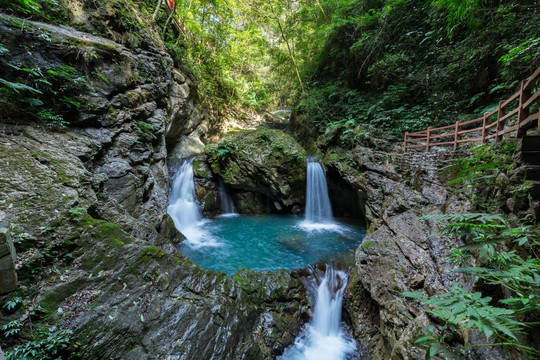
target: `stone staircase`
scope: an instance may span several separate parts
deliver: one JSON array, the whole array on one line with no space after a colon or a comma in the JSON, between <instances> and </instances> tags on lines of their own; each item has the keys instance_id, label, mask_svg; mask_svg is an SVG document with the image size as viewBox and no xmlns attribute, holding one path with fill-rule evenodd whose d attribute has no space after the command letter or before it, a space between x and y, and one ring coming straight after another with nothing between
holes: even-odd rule
<instances>
[{"instance_id":1,"label":"stone staircase","mask_svg":"<svg viewBox=\"0 0 540 360\"><path fill-rule=\"evenodd\" d=\"M537 203L536 208L536 222L540 224L540 152L540 136L527 136L522 139L521 156L523 163L527 165L526 179L531 181L533 185L531 192L532 199Z\"/></svg>"}]
</instances>

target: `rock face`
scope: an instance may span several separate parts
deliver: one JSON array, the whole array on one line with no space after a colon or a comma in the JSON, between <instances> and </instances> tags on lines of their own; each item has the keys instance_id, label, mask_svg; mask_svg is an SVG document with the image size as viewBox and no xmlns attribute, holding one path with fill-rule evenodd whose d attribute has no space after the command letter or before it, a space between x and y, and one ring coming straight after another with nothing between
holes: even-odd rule
<instances>
[{"instance_id":1,"label":"rock face","mask_svg":"<svg viewBox=\"0 0 540 360\"><path fill-rule=\"evenodd\" d=\"M242 203L249 203L253 200L258 202L257 208L265 208L263 199L270 199L269 204L278 211L290 209L295 205L303 205L305 189L306 159L307 155L305 151L293 138L278 130L261 127L255 130L242 130L230 132L221 143L207 146L206 153L213 172L221 177L231 188L241 190L243 194L236 195L235 202L241 212L244 208L248 213L253 210L243 206Z\"/></svg>"},{"instance_id":2,"label":"rock face","mask_svg":"<svg viewBox=\"0 0 540 360\"><path fill-rule=\"evenodd\" d=\"M17 276L15 271L16 253L10 233L9 228L9 221L7 221L5 213L0 212L0 294L5 294L17 289Z\"/></svg>"},{"instance_id":3,"label":"rock face","mask_svg":"<svg viewBox=\"0 0 540 360\"><path fill-rule=\"evenodd\" d=\"M69 64L87 82L87 88L76 97L93 106L81 107L72 117L68 128L57 130L10 118L0 125L0 210L9 218L19 254L17 267L23 287L18 290L20 295L42 305L45 316L33 326L47 327L57 323L64 329L72 329L82 346L79 355L84 359L109 358L138 359L270 359L293 342L308 314L308 306L303 286L296 276L286 272L266 273L240 272L229 279L222 273L204 271L181 255L173 246L180 238L171 227L167 211L168 179L166 139L188 134L200 120L189 81L173 67L173 63L160 44L143 37L140 50L135 51L115 42L71 29L25 21L25 31L20 31L11 19L0 15L0 41L9 51L4 60L29 68L54 68ZM115 0L88 16L101 18L114 8ZM76 55L78 51L100 55L87 62ZM118 34L112 29L110 34L115 40Z\"/></svg>"},{"instance_id":4,"label":"rock face","mask_svg":"<svg viewBox=\"0 0 540 360\"><path fill-rule=\"evenodd\" d=\"M421 337L432 323L428 316L415 301L401 297L402 292L422 289L431 295L438 291L451 288L452 283L461 281L460 276L451 272L452 267L445 255L450 249L449 242L453 240L433 235L438 229L437 221L424 217L425 215L467 211L471 206L444 187L446 178L439 171L447 154L389 154L358 146L352 153L338 150L329 151L324 160L329 169L338 173L358 193L356 197L364 199L364 214L369 224L369 231L356 253L356 268L349 284L345 305L352 319L353 328L359 342L367 345L372 359L424 359L424 350L411 346L417 338Z\"/></svg>"}]
</instances>

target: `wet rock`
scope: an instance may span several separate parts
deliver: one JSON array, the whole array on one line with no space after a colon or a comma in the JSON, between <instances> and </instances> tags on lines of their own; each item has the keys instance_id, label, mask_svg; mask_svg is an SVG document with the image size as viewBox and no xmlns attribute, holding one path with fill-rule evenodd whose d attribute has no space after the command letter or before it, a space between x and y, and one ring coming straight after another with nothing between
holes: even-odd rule
<instances>
[{"instance_id":1,"label":"wet rock","mask_svg":"<svg viewBox=\"0 0 540 360\"><path fill-rule=\"evenodd\" d=\"M220 144L206 146L206 153L213 172L223 178L224 182L234 189L258 193L288 209L295 205L303 204L305 188L305 170L306 152L293 138L278 130L273 130L265 128L260 128L255 130L231 131Z\"/></svg>"},{"instance_id":2,"label":"wet rock","mask_svg":"<svg viewBox=\"0 0 540 360\"><path fill-rule=\"evenodd\" d=\"M5 294L13 291L17 289L17 275L15 271L16 253L9 229L9 223L7 220L5 213L0 211L0 294Z\"/></svg>"},{"instance_id":3,"label":"wet rock","mask_svg":"<svg viewBox=\"0 0 540 360\"><path fill-rule=\"evenodd\" d=\"M168 276L169 275L161 273L156 280L157 285L159 290L162 291L163 291L167 290L170 284L170 281Z\"/></svg>"},{"instance_id":4,"label":"wet rock","mask_svg":"<svg viewBox=\"0 0 540 360\"><path fill-rule=\"evenodd\" d=\"M454 212L467 211L471 206L446 190L436 169L443 162L429 154L424 160L414 153L409 160L405 155L383 153L362 147L358 147L348 154L339 150L330 151L324 158L326 164L332 171L336 171L349 187L364 195L366 217L369 224L369 231L356 251L356 261L355 272L351 278L345 302L358 341L368 347L371 359L422 359L425 355L424 351L410 345L431 326L437 327L417 303L401 296L406 291L421 290L428 294L450 289L454 282L463 283L462 276L452 272L452 266L446 256L450 248L447 243L455 241L436 234L439 228L437 222L424 216L444 213L449 208Z\"/></svg>"},{"instance_id":5,"label":"wet rock","mask_svg":"<svg viewBox=\"0 0 540 360\"><path fill-rule=\"evenodd\" d=\"M262 195L257 193L248 191L249 192L240 192L233 195L234 202L237 211L242 214L261 214L270 213L274 211L272 205L268 199Z\"/></svg>"}]
</instances>

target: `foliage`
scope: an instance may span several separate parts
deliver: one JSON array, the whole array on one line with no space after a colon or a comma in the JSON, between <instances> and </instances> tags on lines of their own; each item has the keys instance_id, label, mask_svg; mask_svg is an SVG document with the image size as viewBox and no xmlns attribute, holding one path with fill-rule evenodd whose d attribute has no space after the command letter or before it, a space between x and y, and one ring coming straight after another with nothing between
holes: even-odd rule
<instances>
[{"instance_id":1,"label":"foliage","mask_svg":"<svg viewBox=\"0 0 540 360\"><path fill-rule=\"evenodd\" d=\"M19 334L20 330L21 330L22 324L19 320L13 320L8 323L2 326L1 329L4 333L5 338Z\"/></svg>"},{"instance_id":2,"label":"foliage","mask_svg":"<svg viewBox=\"0 0 540 360\"><path fill-rule=\"evenodd\" d=\"M402 294L407 297L416 298L433 310L427 311L454 328L459 327L462 329L477 329L483 332L487 339L493 336L506 336L517 341L517 333L523 329L525 324L514 320L509 316L515 313L511 310L489 305L492 300L492 297L483 297L480 292L470 293L455 283L449 292L431 297L426 297L417 292Z\"/></svg>"},{"instance_id":3,"label":"foliage","mask_svg":"<svg viewBox=\"0 0 540 360\"><path fill-rule=\"evenodd\" d=\"M67 22L68 18L67 12L63 5L61 0L0 0L0 9L6 9L15 10L19 16L20 15L26 18L29 17L36 20L45 20L57 23L63 23Z\"/></svg>"},{"instance_id":4,"label":"foliage","mask_svg":"<svg viewBox=\"0 0 540 360\"><path fill-rule=\"evenodd\" d=\"M37 329L36 332L35 340L27 342L21 345L16 346L12 349L5 352L6 360L55 360L68 358L68 348L76 348L76 344L72 343L72 339L73 332L70 330L59 330L52 332L47 329Z\"/></svg>"},{"instance_id":5,"label":"foliage","mask_svg":"<svg viewBox=\"0 0 540 360\"><path fill-rule=\"evenodd\" d=\"M440 126L453 123L457 120L468 120L497 104L500 99L518 90L518 80L528 77L538 66L538 41L540 30L536 25L540 20L533 1L488 2L481 0L436 0L421 2L408 0L367 1L363 0L340 1L330 12L332 17L317 29L313 47L315 52L304 64L303 73L310 80L307 94L301 99L300 109L306 119L313 120L321 135L349 120L355 120L346 127L352 129L369 125L401 138L403 131L416 131L431 126ZM344 137L344 145L353 143Z\"/></svg>"},{"instance_id":6,"label":"foliage","mask_svg":"<svg viewBox=\"0 0 540 360\"><path fill-rule=\"evenodd\" d=\"M538 355L538 351L520 343L519 334L530 325L523 320L523 316L528 314L534 317L540 310L540 292L538 288L540 281L540 259L534 251L540 246L540 238L536 228L531 226L509 227L507 219L501 215L483 214L455 214L435 217L445 223L440 233L450 235L465 236L466 244L461 247L452 249L450 257L453 263L458 266L455 272L469 275L485 284L506 289L511 295L495 300L491 297L484 297L481 292L471 293L456 284L449 292L428 297L420 292L404 293L404 296L418 299L428 307L427 311L445 322L443 332L470 329L482 331L488 339L493 336L500 342L488 345L497 345L513 347ZM427 349L428 358L437 354L447 335L436 335L432 332L419 340ZM485 346L477 344L472 344L466 347ZM524 250L528 250L530 255L522 255ZM477 263L472 261L473 258L479 259Z\"/></svg>"},{"instance_id":7,"label":"foliage","mask_svg":"<svg viewBox=\"0 0 540 360\"><path fill-rule=\"evenodd\" d=\"M0 62L5 66L4 74L0 73L13 81L0 78L0 93L2 97L0 101L0 118L10 118L11 121L21 119L38 119L48 126L64 127L69 124L69 119L75 117L81 104L80 99L73 98L73 94L77 94L86 88L86 79L78 74L77 70L67 65L62 65L45 70L38 67L29 68L16 65L0 58Z\"/></svg>"},{"instance_id":8,"label":"foliage","mask_svg":"<svg viewBox=\"0 0 540 360\"><path fill-rule=\"evenodd\" d=\"M22 302L22 298L20 297L14 297L13 299L6 301L7 302L3 305L3 309L6 309L7 311L11 311L16 309Z\"/></svg>"},{"instance_id":9,"label":"foliage","mask_svg":"<svg viewBox=\"0 0 540 360\"><path fill-rule=\"evenodd\" d=\"M134 125L134 129L141 133L142 134L146 134L150 135L153 139L157 139L156 134L155 136L154 132L159 129L159 125L152 124L142 121L140 121L135 124Z\"/></svg>"},{"instance_id":10,"label":"foliage","mask_svg":"<svg viewBox=\"0 0 540 360\"><path fill-rule=\"evenodd\" d=\"M225 140L218 144L217 149L217 156L220 161L225 161L237 148L236 144L232 142L228 141Z\"/></svg>"}]
</instances>

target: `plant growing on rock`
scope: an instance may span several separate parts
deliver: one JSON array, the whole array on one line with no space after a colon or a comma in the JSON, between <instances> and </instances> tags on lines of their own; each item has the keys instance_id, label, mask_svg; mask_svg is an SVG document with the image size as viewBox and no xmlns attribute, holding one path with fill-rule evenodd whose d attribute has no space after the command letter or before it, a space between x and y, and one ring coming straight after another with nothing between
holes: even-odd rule
<instances>
[{"instance_id":1,"label":"plant growing on rock","mask_svg":"<svg viewBox=\"0 0 540 360\"><path fill-rule=\"evenodd\" d=\"M217 158L221 161L223 162L227 160L227 159L237 148L236 144L232 142L228 141L223 141L217 145Z\"/></svg>"},{"instance_id":2,"label":"plant growing on rock","mask_svg":"<svg viewBox=\"0 0 540 360\"><path fill-rule=\"evenodd\" d=\"M39 120L48 126L64 127L68 125L71 119L75 118L81 105L81 100L72 95L78 94L86 88L87 83L85 78L78 75L78 71L71 66L63 65L44 70L38 66L28 67L16 65L0 57L0 63L6 67L5 75L9 80L0 77L0 92L3 96L0 102L0 117L12 121L22 119L32 119Z\"/></svg>"}]
</instances>

